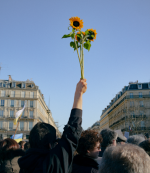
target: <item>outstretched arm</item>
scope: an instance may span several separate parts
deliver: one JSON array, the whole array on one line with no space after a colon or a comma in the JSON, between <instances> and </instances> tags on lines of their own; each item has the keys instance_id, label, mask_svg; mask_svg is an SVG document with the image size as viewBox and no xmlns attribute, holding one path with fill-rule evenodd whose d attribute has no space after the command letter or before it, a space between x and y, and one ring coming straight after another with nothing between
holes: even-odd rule
<instances>
[{"instance_id":1,"label":"outstretched arm","mask_svg":"<svg viewBox=\"0 0 150 173\"><path fill-rule=\"evenodd\" d=\"M79 81L76 87L75 95L74 98L73 109L76 108L83 110L82 109L82 97L83 93L85 93L87 89L87 86L86 79L83 79Z\"/></svg>"}]
</instances>

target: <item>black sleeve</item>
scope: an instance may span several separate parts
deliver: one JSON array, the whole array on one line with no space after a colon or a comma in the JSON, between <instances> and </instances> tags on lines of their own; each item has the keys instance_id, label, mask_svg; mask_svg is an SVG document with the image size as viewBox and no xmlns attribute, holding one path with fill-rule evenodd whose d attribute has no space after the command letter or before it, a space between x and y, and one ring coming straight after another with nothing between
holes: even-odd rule
<instances>
[{"instance_id":1,"label":"black sleeve","mask_svg":"<svg viewBox=\"0 0 150 173\"><path fill-rule=\"evenodd\" d=\"M51 149L47 158L45 159L43 167L44 171L42 172L51 173L68 173L71 168L73 159L73 155L77 147L78 141L80 137L82 130L81 124L82 122L82 110L78 109L72 109L68 123L64 128L64 131L62 137L59 141L55 148Z\"/></svg>"}]
</instances>

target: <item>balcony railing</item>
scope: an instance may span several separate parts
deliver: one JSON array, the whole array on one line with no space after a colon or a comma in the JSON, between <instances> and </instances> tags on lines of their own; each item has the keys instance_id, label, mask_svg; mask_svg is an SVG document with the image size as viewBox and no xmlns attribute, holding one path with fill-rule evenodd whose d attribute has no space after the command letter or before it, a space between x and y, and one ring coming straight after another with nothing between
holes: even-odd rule
<instances>
[{"instance_id":1,"label":"balcony railing","mask_svg":"<svg viewBox=\"0 0 150 173\"><path fill-rule=\"evenodd\" d=\"M109 126L110 127L111 127L117 124L121 123L122 120L123 122L126 118L126 120L131 119L135 120L136 118L138 122L138 119L145 119L148 117L145 115L128 115L130 116L126 116L118 120Z\"/></svg>"}]
</instances>

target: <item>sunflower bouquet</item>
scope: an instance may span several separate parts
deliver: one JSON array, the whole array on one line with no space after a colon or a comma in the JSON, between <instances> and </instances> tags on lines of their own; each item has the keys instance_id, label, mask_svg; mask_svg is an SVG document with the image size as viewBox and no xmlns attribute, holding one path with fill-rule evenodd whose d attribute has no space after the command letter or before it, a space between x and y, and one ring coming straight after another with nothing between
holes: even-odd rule
<instances>
[{"instance_id":1,"label":"sunflower bouquet","mask_svg":"<svg viewBox=\"0 0 150 173\"><path fill-rule=\"evenodd\" d=\"M87 29L85 32L81 31L81 28L83 28L83 20L82 20L78 17L72 17L68 20L70 20L70 27L72 27L72 32L71 32L68 34L63 36L62 38L67 38L71 37L72 40L74 40L70 42L70 46L75 50L73 51L77 51L77 53L80 65L81 73L81 79L84 79L84 51L83 53L84 48L88 50L89 51L91 47L91 41L95 41L93 40L96 39L96 34L97 36L96 30L91 29ZM69 30L69 27L68 28Z\"/></svg>"}]
</instances>

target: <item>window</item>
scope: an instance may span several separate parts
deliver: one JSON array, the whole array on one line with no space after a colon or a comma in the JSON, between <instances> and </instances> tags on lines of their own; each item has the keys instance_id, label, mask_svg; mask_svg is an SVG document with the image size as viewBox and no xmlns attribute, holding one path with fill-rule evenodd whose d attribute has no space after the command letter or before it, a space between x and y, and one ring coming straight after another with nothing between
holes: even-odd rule
<instances>
[{"instance_id":1,"label":"window","mask_svg":"<svg viewBox=\"0 0 150 173\"><path fill-rule=\"evenodd\" d=\"M130 98L133 98L133 93L130 93Z\"/></svg>"},{"instance_id":2,"label":"window","mask_svg":"<svg viewBox=\"0 0 150 173\"><path fill-rule=\"evenodd\" d=\"M33 107L33 101L30 101L30 107Z\"/></svg>"},{"instance_id":3,"label":"window","mask_svg":"<svg viewBox=\"0 0 150 173\"><path fill-rule=\"evenodd\" d=\"M22 121L20 121L20 130L24 130L24 122Z\"/></svg>"},{"instance_id":4,"label":"window","mask_svg":"<svg viewBox=\"0 0 150 173\"><path fill-rule=\"evenodd\" d=\"M144 97L142 96L142 92L139 92L139 98L140 98Z\"/></svg>"},{"instance_id":5,"label":"window","mask_svg":"<svg viewBox=\"0 0 150 173\"><path fill-rule=\"evenodd\" d=\"M11 97L15 97L15 91L11 91Z\"/></svg>"},{"instance_id":6,"label":"window","mask_svg":"<svg viewBox=\"0 0 150 173\"><path fill-rule=\"evenodd\" d=\"M21 97L24 98L25 98L25 92L21 92Z\"/></svg>"},{"instance_id":7,"label":"window","mask_svg":"<svg viewBox=\"0 0 150 173\"><path fill-rule=\"evenodd\" d=\"M143 101L140 101L140 107L143 107Z\"/></svg>"},{"instance_id":8,"label":"window","mask_svg":"<svg viewBox=\"0 0 150 173\"><path fill-rule=\"evenodd\" d=\"M133 107L134 105L134 101L130 101L130 107Z\"/></svg>"},{"instance_id":9,"label":"window","mask_svg":"<svg viewBox=\"0 0 150 173\"><path fill-rule=\"evenodd\" d=\"M3 110L0 110L0 117L3 117Z\"/></svg>"},{"instance_id":10,"label":"window","mask_svg":"<svg viewBox=\"0 0 150 173\"><path fill-rule=\"evenodd\" d=\"M25 101L21 100L21 107L24 107L24 102Z\"/></svg>"},{"instance_id":11,"label":"window","mask_svg":"<svg viewBox=\"0 0 150 173\"><path fill-rule=\"evenodd\" d=\"M5 100L1 100L1 106L4 106Z\"/></svg>"},{"instance_id":12,"label":"window","mask_svg":"<svg viewBox=\"0 0 150 173\"><path fill-rule=\"evenodd\" d=\"M6 87L6 85L7 84L3 83L3 87Z\"/></svg>"},{"instance_id":13,"label":"window","mask_svg":"<svg viewBox=\"0 0 150 173\"><path fill-rule=\"evenodd\" d=\"M144 115L144 112L142 111L140 111L140 115Z\"/></svg>"},{"instance_id":14,"label":"window","mask_svg":"<svg viewBox=\"0 0 150 173\"><path fill-rule=\"evenodd\" d=\"M9 106L14 107L14 100L11 100L11 105Z\"/></svg>"},{"instance_id":15,"label":"window","mask_svg":"<svg viewBox=\"0 0 150 173\"><path fill-rule=\"evenodd\" d=\"M133 110L132 112L130 112L132 118L135 118L135 115Z\"/></svg>"},{"instance_id":16,"label":"window","mask_svg":"<svg viewBox=\"0 0 150 173\"><path fill-rule=\"evenodd\" d=\"M25 86L25 83L22 83L22 88L25 88L26 84Z\"/></svg>"},{"instance_id":17,"label":"window","mask_svg":"<svg viewBox=\"0 0 150 173\"><path fill-rule=\"evenodd\" d=\"M24 112L23 110L22 117L24 117Z\"/></svg>"},{"instance_id":18,"label":"window","mask_svg":"<svg viewBox=\"0 0 150 173\"><path fill-rule=\"evenodd\" d=\"M34 84L31 84L31 88L35 87L34 86Z\"/></svg>"},{"instance_id":19,"label":"window","mask_svg":"<svg viewBox=\"0 0 150 173\"><path fill-rule=\"evenodd\" d=\"M0 129L4 128L3 127L3 121L0 121Z\"/></svg>"},{"instance_id":20,"label":"window","mask_svg":"<svg viewBox=\"0 0 150 173\"><path fill-rule=\"evenodd\" d=\"M10 117L14 117L14 111L12 110L10 110Z\"/></svg>"},{"instance_id":21,"label":"window","mask_svg":"<svg viewBox=\"0 0 150 173\"><path fill-rule=\"evenodd\" d=\"M30 111L30 118L33 118L33 111Z\"/></svg>"},{"instance_id":22,"label":"window","mask_svg":"<svg viewBox=\"0 0 150 173\"><path fill-rule=\"evenodd\" d=\"M1 97L5 97L5 91L3 89L1 92Z\"/></svg>"},{"instance_id":23,"label":"window","mask_svg":"<svg viewBox=\"0 0 150 173\"><path fill-rule=\"evenodd\" d=\"M34 98L34 92L30 92L30 98Z\"/></svg>"},{"instance_id":24,"label":"window","mask_svg":"<svg viewBox=\"0 0 150 173\"><path fill-rule=\"evenodd\" d=\"M145 122L143 121L141 121L141 129L144 130L145 124Z\"/></svg>"},{"instance_id":25,"label":"window","mask_svg":"<svg viewBox=\"0 0 150 173\"><path fill-rule=\"evenodd\" d=\"M16 87L16 83L14 82L12 82L12 87L16 88L14 87Z\"/></svg>"},{"instance_id":26,"label":"window","mask_svg":"<svg viewBox=\"0 0 150 173\"><path fill-rule=\"evenodd\" d=\"M31 130L33 126L33 122L29 122L29 130Z\"/></svg>"},{"instance_id":27,"label":"window","mask_svg":"<svg viewBox=\"0 0 150 173\"><path fill-rule=\"evenodd\" d=\"M142 89L142 84L138 84L138 89Z\"/></svg>"},{"instance_id":28,"label":"window","mask_svg":"<svg viewBox=\"0 0 150 173\"><path fill-rule=\"evenodd\" d=\"M150 83L148 83L148 87L150 90Z\"/></svg>"},{"instance_id":29,"label":"window","mask_svg":"<svg viewBox=\"0 0 150 173\"><path fill-rule=\"evenodd\" d=\"M0 83L0 87L2 87L2 83Z\"/></svg>"},{"instance_id":30,"label":"window","mask_svg":"<svg viewBox=\"0 0 150 173\"><path fill-rule=\"evenodd\" d=\"M13 128L13 121L9 121L9 130L12 130Z\"/></svg>"}]
</instances>

